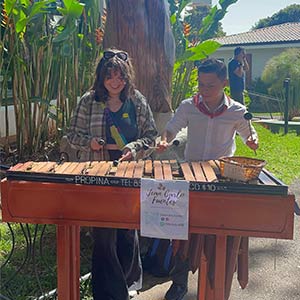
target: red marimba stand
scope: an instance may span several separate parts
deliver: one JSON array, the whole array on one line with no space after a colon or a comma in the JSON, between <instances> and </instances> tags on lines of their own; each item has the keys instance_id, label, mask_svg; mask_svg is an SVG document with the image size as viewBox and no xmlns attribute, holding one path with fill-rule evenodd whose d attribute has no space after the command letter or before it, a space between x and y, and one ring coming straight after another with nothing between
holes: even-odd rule
<instances>
[{"instance_id":1,"label":"red marimba stand","mask_svg":"<svg viewBox=\"0 0 300 300\"><path fill-rule=\"evenodd\" d=\"M140 177L161 179L184 180L190 181L189 206L189 232L198 234L215 235L215 242L210 242L213 236L206 237L205 247L203 246L204 236L199 236L199 261L198 300L222 300L228 298L238 250L248 251L246 237L259 237L289 239L293 239L294 204L295 197L288 192L288 188L264 169L256 182L244 183L226 181L220 178L219 161L184 163L172 161L149 161L123 162L116 167L110 162L89 162L81 163L29 162L17 165L9 170L1 185L3 221L39 224L57 224L58 300L79 300L80 254L80 226L96 226L110 228L140 228ZM214 283L210 285L208 278L209 258L204 248L214 247L215 255ZM238 270L240 284L244 287L247 283L247 270ZM241 255L238 266L248 257ZM228 246L233 250L227 253ZM232 239L226 238L233 235Z\"/></svg>"}]
</instances>

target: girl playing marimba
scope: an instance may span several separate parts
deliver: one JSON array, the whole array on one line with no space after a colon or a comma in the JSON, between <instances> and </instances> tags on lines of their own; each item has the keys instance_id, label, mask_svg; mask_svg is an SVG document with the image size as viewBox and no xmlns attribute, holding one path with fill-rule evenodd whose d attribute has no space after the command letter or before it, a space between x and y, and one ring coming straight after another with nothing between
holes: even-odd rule
<instances>
[{"instance_id":1,"label":"girl playing marimba","mask_svg":"<svg viewBox=\"0 0 300 300\"><path fill-rule=\"evenodd\" d=\"M129 160L144 156L144 145L150 145L154 143L157 133L151 110L144 96L138 91L133 88L134 72L127 53L116 49L109 49L104 52L96 70L96 77L92 89L83 95L71 120L69 132L67 136L71 145L80 151L80 161L103 160ZM141 275L142 275L137 232L133 230L102 228L93 228L94 245L92 261L92 286L94 300L129 300L128 288L139 289L141 285Z\"/></svg>"}]
</instances>

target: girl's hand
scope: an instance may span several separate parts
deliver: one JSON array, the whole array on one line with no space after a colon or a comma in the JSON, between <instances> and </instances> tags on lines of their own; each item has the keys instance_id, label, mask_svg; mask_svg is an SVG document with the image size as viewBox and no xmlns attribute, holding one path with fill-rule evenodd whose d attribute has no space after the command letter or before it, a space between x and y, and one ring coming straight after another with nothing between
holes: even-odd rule
<instances>
[{"instance_id":1,"label":"girl's hand","mask_svg":"<svg viewBox=\"0 0 300 300\"><path fill-rule=\"evenodd\" d=\"M170 144L166 141L160 141L157 146L157 152L161 153L162 152L166 151L168 149L169 145Z\"/></svg>"},{"instance_id":2,"label":"girl's hand","mask_svg":"<svg viewBox=\"0 0 300 300\"><path fill-rule=\"evenodd\" d=\"M91 149L94 151L99 151L103 149L103 145L99 144L98 140L96 138L92 138L90 145Z\"/></svg>"}]
</instances>

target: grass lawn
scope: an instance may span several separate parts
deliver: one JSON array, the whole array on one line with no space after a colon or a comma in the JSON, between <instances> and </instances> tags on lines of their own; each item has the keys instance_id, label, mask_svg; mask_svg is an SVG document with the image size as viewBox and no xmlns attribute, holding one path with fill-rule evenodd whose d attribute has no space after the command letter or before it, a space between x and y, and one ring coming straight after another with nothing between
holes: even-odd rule
<instances>
[{"instance_id":1,"label":"grass lawn","mask_svg":"<svg viewBox=\"0 0 300 300\"><path fill-rule=\"evenodd\" d=\"M269 130L258 124L254 124L259 136L259 148L256 155L252 150L245 146L239 137L237 137L237 148L236 155L264 159L267 163L266 168L282 181L287 184L291 184L295 179L300 178L300 136L297 136L296 133L288 133L286 136L281 133L277 134L272 134Z\"/></svg>"}]
</instances>

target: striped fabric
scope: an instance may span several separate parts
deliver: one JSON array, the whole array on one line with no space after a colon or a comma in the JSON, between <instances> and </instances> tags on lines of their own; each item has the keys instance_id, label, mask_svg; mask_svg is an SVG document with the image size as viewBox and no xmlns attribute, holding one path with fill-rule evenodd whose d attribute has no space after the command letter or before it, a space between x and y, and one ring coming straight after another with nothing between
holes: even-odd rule
<instances>
[{"instance_id":1,"label":"striped fabric","mask_svg":"<svg viewBox=\"0 0 300 300\"><path fill-rule=\"evenodd\" d=\"M104 160L109 160L109 155L107 150L101 151L91 151L90 147L90 143L93 138L103 139L106 143L105 129L106 123L104 116L104 111L100 102L96 102L94 96L94 91L89 91L83 95L75 110L70 122L70 127L67 136L69 142L73 148L81 151L80 159L81 161ZM138 130L138 139L124 146L131 150L134 157L144 155L143 146L144 144L151 145L154 143L158 134L151 110L144 96L140 92L136 90L132 100L135 106L137 118Z\"/></svg>"}]
</instances>

